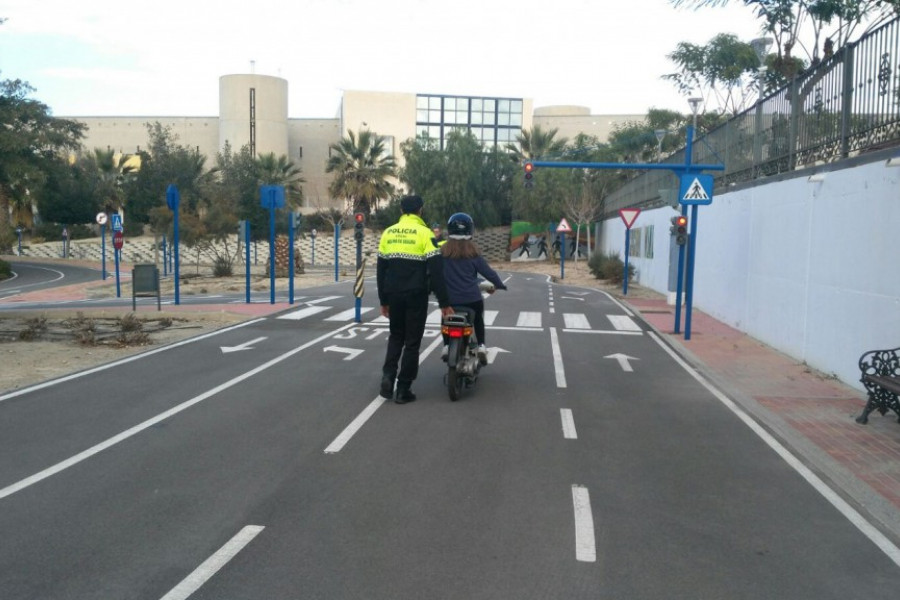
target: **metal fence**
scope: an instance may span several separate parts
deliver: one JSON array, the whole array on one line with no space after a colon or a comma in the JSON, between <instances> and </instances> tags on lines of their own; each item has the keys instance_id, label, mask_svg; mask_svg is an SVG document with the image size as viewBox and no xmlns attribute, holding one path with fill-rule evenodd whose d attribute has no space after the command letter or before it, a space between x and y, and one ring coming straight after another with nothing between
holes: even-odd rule
<instances>
[{"instance_id":1,"label":"metal fence","mask_svg":"<svg viewBox=\"0 0 900 600\"><path fill-rule=\"evenodd\" d=\"M863 153L900 145L900 18L896 18L843 48L833 56L800 74L788 85L760 99L754 107L738 115L694 141L693 164L723 164L726 170L714 174L715 192L723 192L727 186L846 159ZM652 208L668 204L675 206L678 180L670 171L646 171L609 196L605 201L604 218L614 217L619 209L631 207ZM684 148L662 161L684 164Z\"/></svg>"}]
</instances>

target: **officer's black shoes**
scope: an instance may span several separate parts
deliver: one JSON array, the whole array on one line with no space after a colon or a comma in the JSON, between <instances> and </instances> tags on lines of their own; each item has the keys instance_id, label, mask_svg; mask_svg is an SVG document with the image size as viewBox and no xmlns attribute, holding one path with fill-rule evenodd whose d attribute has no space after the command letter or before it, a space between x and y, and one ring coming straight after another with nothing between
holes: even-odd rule
<instances>
[{"instance_id":1,"label":"officer's black shoes","mask_svg":"<svg viewBox=\"0 0 900 600\"><path fill-rule=\"evenodd\" d=\"M416 395L408 388L404 388L398 387L396 396L395 403L400 404L405 404L416 400Z\"/></svg>"},{"instance_id":2,"label":"officer's black shoes","mask_svg":"<svg viewBox=\"0 0 900 600\"><path fill-rule=\"evenodd\" d=\"M394 394L394 380L391 376L390 378L386 376L382 378L380 389L380 396L386 399L392 399Z\"/></svg>"}]
</instances>

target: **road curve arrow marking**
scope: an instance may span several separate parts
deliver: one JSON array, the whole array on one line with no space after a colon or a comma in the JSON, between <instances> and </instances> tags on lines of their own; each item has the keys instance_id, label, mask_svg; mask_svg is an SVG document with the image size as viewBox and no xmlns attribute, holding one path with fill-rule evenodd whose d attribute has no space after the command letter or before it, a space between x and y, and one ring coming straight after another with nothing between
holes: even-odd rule
<instances>
[{"instance_id":1,"label":"road curve arrow marking","mask_svg":"<svg viewBox=\"0 0 900 600\"><path fill-rule=\"evenodd\" d=\"M255 339L236 346L229 347L225 346L220 347L223 354L233 352L252 349L253 345L260 342L264 341L268 337L260 337Z\"/></svg>"},{"instance_id":2,"label":"road curve arrow marking","mask_svg":"<svg viewBox=\"0 0 900 600\"><path fill-rule=\"evenodd\" d=\"M365 350L359 349L355 349L336 346L332 346L334 345L323 348L323 352L340 352L348 355L342 360L351 360L361 354Z\"/></svg>"},{"instance_id":3,"label":"road curve arrow marking","mask_svg":"<svg viewBox=\"0 0 900 600\"><path fill-rule=\"evenodd\" d=\"M491 347L487 349L487 358L488 364L493 364L496 358L499 353L509 353L510 351L497 347Z\"/></svg>"},{"instance_id":4,"label":"road curve arrow marking","mask_svg":"<svg viewBox=\"0 0 900 600\"><path fill-rule=\"evenodd\" d=\"M633 360L639 360L638 358L632 357L622 353L618 353L606 356L603 358L613 359L617 360L621 368L626 372L633 372L633 369L628 361Z\"/></svg>"}]
</instances>

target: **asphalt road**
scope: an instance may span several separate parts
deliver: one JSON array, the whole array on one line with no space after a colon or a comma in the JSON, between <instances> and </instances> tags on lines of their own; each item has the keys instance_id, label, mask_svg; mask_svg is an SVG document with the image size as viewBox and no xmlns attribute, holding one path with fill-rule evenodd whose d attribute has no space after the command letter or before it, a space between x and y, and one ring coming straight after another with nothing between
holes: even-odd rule
<instances>
[{"instance_id":1,"label":"asphalt road","mask_svg":"<svg viewBox=\"0 0 900 600\"><path fill-rule=\"evenodd\" d=\"M67 285L77 284L100 279L100 273L95 269L63 264L39 264L23 262L11 262L13 276L4 280L0 280L0 299L23 293Z\"/></svg>"},{"instance_id":2,"label":"asphalt road","mask_svg":"<svg viewBox=\"0 0 900 600\"><path fill-rule=\"evenodd\" d=\"M385 404L377 395L387 329L370 306L355 324L346 286L324 286L290 310L36 389L0 398L0 598L385 599L689 598L894 599L900 589L900 567L778 453L635 316L602 292L550 284L543 278L514 274L505 291L486 300L492 362L458 403L448 401L436 327L427 331L412 405Z\"/></svg>"}]
</instances>

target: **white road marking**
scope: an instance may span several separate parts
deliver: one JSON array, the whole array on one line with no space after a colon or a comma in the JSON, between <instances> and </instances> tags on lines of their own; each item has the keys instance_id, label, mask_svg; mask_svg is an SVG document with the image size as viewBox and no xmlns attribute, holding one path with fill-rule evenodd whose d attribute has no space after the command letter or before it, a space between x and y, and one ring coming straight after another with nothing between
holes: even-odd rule
<instances>
[{"instance_id":1,"label":"white road marking","mask_svg":"<svg viewBox=\"0 0 900 600\"><path fill-rule=\"evenodd\" d=\"M184 345L196 342L210 337L232 331L236 329L257 323L265 320L263 317L195 337L184 340L152 350L93 368L56 379L24 388L0 397L0 402L9 399L34 391L49 387L121 365L130 362L161 352Z\"/></svg>"},{"instance_id":2,"label":"white road marking","mask_svg":"<svg viewBox=\"0 0 900 600\"><path fill-rule=\"evenodd\" d=\"M161 600L184 600L190 596L213 576L265 528L262 526L246 526L210 557L199 566L195 570L164 596Z\"/></svg>"},{"instance_id":3,"label":"white road marking","mask_svg":"<svg viewBox=\"0 0 900 600\"><path fill-rule=\"evenodd\" d=\"M551 344L554 363L554 368L557 387L561 388L565 388L567 387L563 364L560 347L559 346L558 335L555 328L550 327Z\"/></svg>"},{"instance_id":4,"label":"white road marking","mask_svg":"<svg viewBox=\"0 0 900 600\"><path fill-rule=\"evenodd\" d=\"M585 315L580 313L564 313L564 320L566 328L587 330L591 329L590 323Z\"/></svg>"},{"instance_id":5,"label":"white road marking","mask_svg":"<svg viewBox=\"0 0 900 600\"><path fill-rule=\"evenodd\" d=\"M427 317L426 321L426 325L438 326L441 324L442 318L441 309L436 309L431 312Z\"/></svg>"},{"instance_id":6,"label":"white road marking","mask_svg":"<svg viewBox=\"0 0 900 600\"><path fill-rule=\"evenodd\" d=\"M319 313L330 309L330 307L324 306L307 306L305 307L277 317L278 319L295 320L299 320Z\"/></svg>"},{"instance_id":7,"label":"white road marking","mask_svg":"<svg viewBox=\"0 0 900 600\"><path fill-rule=\"evenodd\" d=\"M487 326L493 325L494 322L499 312L500 311L494 310L484 310L484 324Z\"/></svg>"},{"instance_id":8,"label":"white road marking","mask_svg":"<svg viewBox=\"0 0 900 600\"><path fill-rule=\"evenodd\" d=\"M560 411L563 434L565 439L577 439L577 434L575 426L573 414L571 409L562 408Z\"/></svg>"},{"instance_id":9,"label":"white road marking","mask_svg":"<svg viewBox=\"0 0 900 600\"><path fill-rule=\"evenodd\" d=\"M900 567L900 549L894 544L797 458L774 437L723 393L716 388L686 362L653 332L648 332L649 336L659 345L687 372L728 408L829 502L880 549L896 564Z\"/></svg>"},{"instance_id":10,"label":"white road marking","mask_svg":"<svg viewBox=\"0 0 900 600\"><path fill-rule=\"evenodd\" d=\"M356 313L356 308L352 308L340 312L324 319L326 321L346 321L355 319ZM374 309L374 307L360 307L360 316Z\"/></svg>"},{"instance_id":11,"label":"white road marking","mask_svg":"<svg viewBox=\"0 0 900 600\"><path fill-rule=\"evenodd\" d=\"M539 312L531 312L523 311L519 313L516 325L518 327L541 327L542 314Z\"/></svg>"},{"instance_id":12,"label":"white road marking","mask_svg":"<svg viewBox=\"0 0 900 600\"><path fill-rule=\"evenodd\" d=\"M597 330L589 329L591 330L581 329L564 329L561 331L568 333L576 333L599 334L624 335L629 336L638 336L644 333L641 331L631 331L609 330Z\"/></svg>"},{"instance_id":13,"label":"white road marking","mask_svg":"<svg viewBox=\"0 0 900 600\"><path fill-rule=\"evenodd\" d=\"M46 469L19 481L4 488L0 489L0 500L11 495L79 463L119 443L132 437L146 429L199 403L262 372L296 354L314 345L331 337L336 333L352 326L352 322L312 340L207 391L110 438Z\"/></svg>"},{"instance_id":14,"label":"white road marking","mask_svg":"<svg viewBox=\"0 0 900 600\"><path fill-rule=\"evenodd\" d=\"M586 487L577 484L572 486L572 495L574 512L576 559L583 562L596 562L596 550L593 519L591 509L589 492Z\"/></svg>"},{"instance_id":15,"label":"white road marking","mask_svg":"<svg viewBox=\"0 0 900 600\"><path fill-rule=\"evenodd\" d=\"M632 320L631 317L622 315L607 315L607 317L610 321L615 329L621 331L641 331L639 325Z\"/></svg>"},{"instance_id":16,"label":"white road marking","mask_svg":"<svg viewBox=\"0 0 900 600\"><path fill-rule=\"evenodd\" d=\"M333 440L323 451L327 454L331 454L339 452L372 416L387 400L379 395ZM426 349L420 353L419 363L421 364L437 347L443 343L443 339L438 335L433 342Z\"/></svg>"}]
</instances>

